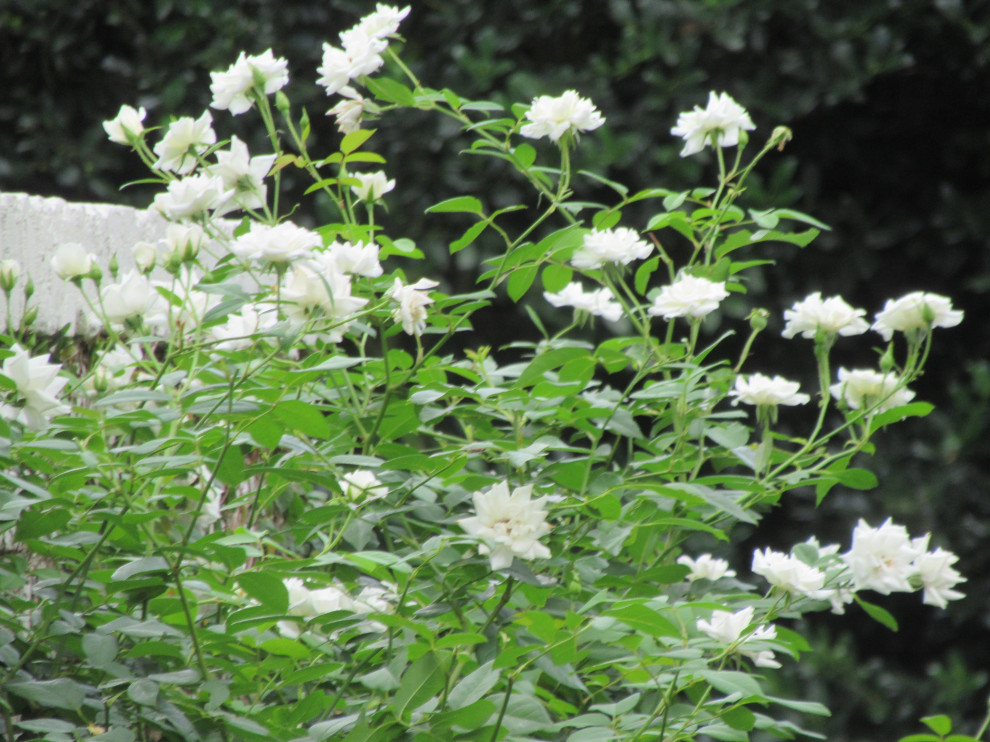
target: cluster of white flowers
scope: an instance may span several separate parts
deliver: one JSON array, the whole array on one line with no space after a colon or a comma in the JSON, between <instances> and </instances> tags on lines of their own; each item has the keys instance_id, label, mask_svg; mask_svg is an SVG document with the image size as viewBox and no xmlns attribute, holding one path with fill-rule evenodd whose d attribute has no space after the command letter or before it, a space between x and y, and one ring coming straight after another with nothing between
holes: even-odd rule
<instances>
[{"instance_id":1,"label":"cluster of white flowers","mask_svg":"<svg viewBox=\"0 0 990 742\"><path fill-rule=\"evenodd\" d=\"M653 251L653 246L641 238L634 229L620 227L615 229L593 230L586 234L581 247L573 256L570 261L575 267L582 269L596 269L607 263L617 263L626 265L635 259L646 259Z\"/></svg>"},{"instance_id":2,"label":"cluster of white flowers","mask_svg":"<svg viewBox=\"0 0 990 742\"><path fill-rule=\"evenodd\" d=\"M756 666L771 668L778 668L782 665L774 659L773 651L764 647L761 643L776 639L776 629L772 626L763 625L752 628L755 612L752 605L735 612L714 610L710 620L698 619L696 625L698 629L706 634L724 648L734 651L753 660Z\"/></svg>"},{"instance_id":3,"label":"cluster of white flowers","mask_svg":"<svg viewBox=\"0 0 990 742\"><path fill-rule=\"evenodd\" d=\"M700 152L707 146L726 147L738 145L741 132L754 130L755 126L746 110L725 92L718 94L711 91L706 108L696 106L693 111L681 113L675 126L671 130L671 134L685 139L685 145L680 154L684 157Z\"/></svg>"},{"instance_id":4,"label":"cluster of white flowers","mask_svg":"<svg viewBox=\"0 0 990 742\"><path fill-rule=\"evenodd\" d=\"M522 136L535 139L545 137L557 143L565 134L576 134L582 131L590 131L604 125L605 119L589 99L581 97L575 90L567 90L560 97L540 96L534 99L525 117L529 122L521 127L520 132Z\"/></svg>"},{"instance_id":5,"label":"cluster of white flowers","mask_svg":"<svg viewBox=\"0 0 990 742\"><path fill-rule=\"evenodd\" d=\"M683 274L673 284L663 287L648 310L649 315L671 319L677 317L685 317L700 318L716 310L721 302L728 296L725 282L717 282L701 277Z\"/></svg>"},{"instance_id":6,"label":"cluster of white flowers","mask_svg":"<svg viewBox=\"0 0 990 742\"><path fill-rule=\"evenodd\" d=\"M489 556L492 570L500 570L510 567L515 557L528 560L539 558L549 558L552 552L538 540L550 531L550 525L546 522L545 499L531 500L533 485L525 485L514 489L510 494L508 485L504 480L486 490L473 494L476 515L458 520L458 524L470 535L482 541L479 547L479 553Z\"/></svg>"},{"instance_id":7,"label":"cluster of white flowers","mask_svg":"<svg viewBox=\"0 0 990 742\"><path fill-rule=\"evenodd\" d=\"M857 591L870 590L886 595L895 592L911 592L923 588L923 603L945 608L948 601L965 597L953 587L966 580L952 566L957 560L957 556L940 548L928 552L929 534L912 539L904 527L893 523L889 519L875 529L862 519L854 529L850 551L840 554L838 544L821 547L813 540L796 548L790 555L768 549L754 552L752 571L762 576L774 587L793 595L832 602L832 612L841 613Z\"/></svg>"},{"instance_id":8,"label":"cluster of white flowers","mask_svg":"<svg viewBox=\"0 0 990 742\"><path fill-rule=\"evenodd\" d=\"M325 89L327 95L340 94L345 98L327 112L335 117L340 130L345 133L359 129L362 115L371 106L350 83L375 72L384 64L383 55L388 46L388 38L396 34L400 23L409 13L410 7L401 8L378 4L375 11L361 19L355 26L339 34L340 47L324 43L322 63L317 70L320 76L316 82Z\"/></svg>"},{"instance_id":9,"label":"cluster of white flowers","mask_svg":"<svg viewBox=\"0 0 990 742\"><path fill-rule=\"evenodd\" d=\"M736 378L734 389L730 391L730 396L734 396L733 405L742 402L753 405L799 405L806 404L810 399L809 395L799 392L800 385L796 382L790 381L779 376L770 377L757 373L747 377L741 376Z\"/></svg>"},{"instance_id":10,"label":"cluster of white flowers","mask_svg":"<svg viewBox=\"0 0 990 742\"><path fill-rule=\"evenodd\" d=\"M386 295L392 298L397 304L392 313L394 320L401 323L405 332L410 335L418 336L422 334L426 326L427 311L426 307L435 301L427 294L428 290L436 287L438 282L424 278L419 279L416 283L409 285L404 284L400 278L395 278L393 285L387 290Z\"/></svg>"},{"instance_id":11,"label":"cluster of white flowers","mask_svg":"<svg viewBox=\"0 0 990 742\"><path fill-rule=\"evenodd\" d=\"M556 307L570 306L580 311L584 311L612 322L618 321L622 315L622 307L614 298L610 290L605 287L586 292L579 282L571 282L560 291L553 293L544 291L544 296L549 303Z\"/></svg>"},{"instance_id":12,"label":"cluster of white flowers","mask_svg":"<svg viewBox=\"0 0 990 742\"><path fill-rule=\"evenodd\" d=\"M284 87L288 82L287 61L283 58L274 58L271 48L259 55L249 57L242 51L235 62L225 72L211 72L212 83L210 87L213 98L211 107L220 110L228 109L233 116L249 111L254 102L250 93L258 89L265 95L270 95Z\"/></svg>"},{"instance_id":13,"label":"cluster of white flowers","mask_svg":"<svg viewBox=\"0 0 990 742\"><path fill-rule=\"evenodd\" d=\"M818 332L846 336L861 334L870 329L877 331L889 342L895 332L926 331L936 327L954 327L963 320L963 312L953 309L950 299L940 295L922 292L914 292L895 300L887 300L883 310L877 314L872 326L863 318L866 312L862 309L854 309L838 296L822 299L820 292L815 292L784 312L785 328L782 334L785 338L792 338L798 334L806 338L815 338Z\"/></svg>"}]
</instances>

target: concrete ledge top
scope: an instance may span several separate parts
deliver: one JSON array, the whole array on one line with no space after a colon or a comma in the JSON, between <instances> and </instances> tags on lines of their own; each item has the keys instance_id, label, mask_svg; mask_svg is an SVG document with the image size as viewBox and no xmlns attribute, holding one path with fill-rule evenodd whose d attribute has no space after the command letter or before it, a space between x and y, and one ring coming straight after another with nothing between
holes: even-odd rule
<instances>
[{"instance_id":1,"label":"concrete ledge top","mask_svg":"<svg viewBox=\"0 0 990 742\"><path fill-rule=\"evenodd\" d=\"M74 332L86 332L85 303L76 287L58 277L51 266L51 258L57 246L67 242L78 242L95 255L105 274L109 260L115 253L122 273L133 269L132 246L142 240L153 242L164 238L168 223L157 211L108 204L68 202L60 198L35 196L22 193L0 193L0 259L16 259L21 267L21 279L13 292L11 312L15 323L19 320L23 306L23 287L28 274L34 281L35 293L30 302L40 310L34 326L41 331L53 331L68 324ZM6 327L6 308L0 299L0 327Z\"/></svg>"}]
</instances>

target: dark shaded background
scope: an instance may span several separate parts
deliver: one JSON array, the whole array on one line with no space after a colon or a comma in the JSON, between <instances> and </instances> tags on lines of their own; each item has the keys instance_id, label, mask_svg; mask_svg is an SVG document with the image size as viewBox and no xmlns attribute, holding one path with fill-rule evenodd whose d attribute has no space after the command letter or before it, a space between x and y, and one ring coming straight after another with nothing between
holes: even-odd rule
<instances>
[{"instance_id":1,"label":"dark shaded background","mask_svg":"<svg viewBox=\"0 0 990 742\"><path fill-rule=\"evenodd\" d=\"M815 726L834 740L893 739L918 729L917 718L930 713L950 713L959 731L974 733L985 712L990 653L988 436L990 403L990 300L990 3L953 0L606 0L530 1L422 0L403 24L403 57L428 86L450 87L465 96L511 103L575 88L598 104L609 124L581 141L580 165L637 188L695 186L713 173L707 154L683 160L669 132L678 112L704 102L709 90L726 90L749 109L763 136L779 123L793 128L795 141L763 163L746 196L751 205L791 206L813 214L834 227L806 249L770 248L786 270L766 274L750 288L756 300L774 312L770 330L780 330L782 309L816 289L876 312L886 298L921 289L949 295L967 314L963 326L939 332L928 372L915 389L939 411L887 433L866 465L880 475L880 488L868 493L835 490L820 508L799 494L769 517L744 546L788 546L811 535L845 544L858 517L877 525L887 515L958 553L969 597L946 612L921 606L917 595L883 599L902 625L896 636L853 610L847 617L815 616L802 628L818 651L784 670L781 695L817 696L833 709L833 717ZM101 125L125 103L149 108L148 125L165 122L168 115L197 115L210 104L208 71L227 68L241 49L256 54L270 47L290 61L292 104L306 106L314 120L315 151L332 147L334 128L321 115L330 104L314 83L323 40L333 41L374 3L307 0L0 0L0 190L147 206L152 193L140 187L119 191L119 184L145 175L136 157L107 141ZM461 141L452 125L415 111L382 121L375 145L400 185L389 204L403 219L395 234L414 237L449 286L469 290L480 258L474 248L449 258L443 238L450 226L422 215L428 204L470 190L495 207L524 199L522 187L475 158L454 157ZM808 374L808 361L769 331L761 338L760 359L776 372L795 377ZM232 130L264 150L248 131L257 122L242 115ZM503 342L496 329L514 323L489 321L489 343ZM750 552L743 549L734 558L745 575ZM631 227L648 214L628 213ZM849 361L872 364L871 353ZM589 184L588 197L606 197ZM322 218L318 205L305 218Z\"/></svg>"}]
</instances>

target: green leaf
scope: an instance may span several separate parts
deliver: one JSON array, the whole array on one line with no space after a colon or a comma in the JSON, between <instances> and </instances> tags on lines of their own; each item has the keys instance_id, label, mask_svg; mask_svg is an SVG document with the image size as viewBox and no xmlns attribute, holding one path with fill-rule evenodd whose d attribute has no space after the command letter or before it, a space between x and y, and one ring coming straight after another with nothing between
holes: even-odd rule
<instances>
[{"instance_id":1,"label":"green leaf","mask_svg":"<svg viewBox=\"0 0 990 742\"><path fill-rule=\"evenodd\" d=\"M869 603L855 594L854 599L866 612L873 619L895 632L898 631L898 624L892 615L887 611L879 606Z\"/></svg>"},{"instance_id":2,"label":"green leaf","mask_svg":"<svg viewBox=\"0 0 990 742\"><path fill-rule=\"evenodd\" d=\"M32 509L22 510L18 520L15 539L20 542L40 537L61 529L72 517L71 511L65 509L58 508L42 512Z\"/></svg>"},{"instance_id":3,"label":"green leaf","mask_svg":"<svg viewBox=\"0 0 990 742\"><path fill-rule=\"evenodd\" d=\"M951 732L952 724L950 717L943 715L932 715L920 719L920 721L930 728L936 734L943 736L947 735Z\"/></svg>"},{"instance_id":4,"label":"green leaf","mask_svg":"<svg viewBox=\"0 0 990 742\"><path fill-rule=\"evenodd\" d=\"M170 568L169 563L162 557L153 556L151 557L143 557L132 561L117 569L112 576L113 581L123 581L139 574L167 572Z\"/></svg>"},{"instance_id":5,"label":"green leaf","mask_svg":"<svg viewBox=\"0 0 990 742\"><path fill-rule=\"evenodd\" d=\"M67 678L59 678L54 680L9 682L4 686L6 690L18 696L43 706L55 708L74 710L81 707L85 699L85 691L83 686Z\"/></svg>"},{"instance_id":6,"label":"green leaf","mask_svg":"<svg viewBox=\"0 0 990 742\"><path fill-rule=\"evenodd\" d=\"M870 420L870 426L871 432L878 430L892 423L898 422L908 417L924 417L933 411L935 405L925 402L915 402L905 405L896 407L891 409L874 415Z\"/></svg>"},{"instance_id":7,"label":"green leaf","mask_svg":"<svg viewBox=\"0 0 990 742\"><path fill-rule=\"evenodd\" d=\"M634 276L634 281L635 289L640 295L645 295L650 278L660 264L660 256L655 256L647 260L637 267Z\"/></svg>"},{"instance_id":8,"label":"green leaf","mask_svg":"<svg viewBox=\"0 0 990 742\"><path fill-rule=\"evenodd\" d=\"M603 615L615 617L620 621L637 630L652 636L660 636L681 637L681 631L669 620L653 609L641 603L633 603L605 611Z\"/></svg>"},{"instance_id":9,"label":"green leaf","mask_svg":"<svg viewBox=\"0 0 990 742\"><path fill-rule=\"evenodd\" d=\"M452 198L445 200L427 208L425 213L471 213L484 216L483 206L480 200L474 196L466 195Z\"/></svg>"},{"instance_id":10,"label":"green leaf","mask_svg":"<svg viewBox=\"0 0 990 742\"><path fill-rule=\"evenodd\" d=\"M467 229L460 238L451 243L449 247L450 254L453 254L472 244L489 225L489 221L479 221Z\"/></svg>"},{"instance_id":11,"label":"green leaf","mask_svg":"<svg viewBox=\"0 0 990 742\"><path fill-rule=\"evenodd\" d=\"M416 105L416 99L412 91L406 86L392 79L381 77L369 77L362 78L369 90L379 99L406 107L412 107Z\"/></svg>"},{"instance_id":12,"label":"green leaf","mask_svg":"<svg viewBox=\"0 0 990 742\"><path fill-rule=\"evenodd\" d=\"M128 697L136 703L143 705L154 705L158 698L159 685L155 682L146 678L140 678L133 681L129 686L127 692Z\"/></svg>"},{"instance_id":13,"label":"green leaf","mask_svg":"<svg viewBox=\"0 0 990 742\"><path fill-rule=\"evenodd\" d=\"M573 270L568 266L560 264L547 264L543 269L541 276L542 283L545 291L552 293L559 292L570 283L573 277Z\"/></svg>"},{"instance_id":14,"label":"green leaf","mask_svg":"<svg viewBox=\"0 0 990 742\"><path fill-rule=\"evenodd\" d=\"M518 302L529 289L536 277L539 266L534 264L518 268L511 273L507 282L507 292L512 300Z\"/></svg>"},{"instance_id":15,"label":"green leaf","mask_svg":"<svg viewBox=\"0 0 990 742\"><path fill-rule=\"evenodd\" d=\"M743 672L723 670L722 671L706 670L700 673L709 683L712 687L721 692L727 694L739 693L744 698L764 698L762 689L757 679L753 676Z\"/></svg>"},{"instance_id":16,"label":"green leaf","mask_svg":"<svg viewBox=\"0 0 990 742\"><path fill-rule=\"evenodd\" d=\"M417 660L403 673L400 686L392 700L391 706L399 718L408 718L411 713L431 699L444 688L446 681L446 674L443 667L433 652L428 652Z\"/></svg>"},{"instance_id":17,"label":"green leaf","mask_svg":"<svg viewBox=\"0 0 990 742\"><path fill-rule=\"evenodd\" d=\"M536 149L530 145L525 143L521 143L514 148L513 153L517 161L517 166L523 170L526 170L533 165L536 159Z\"/></svg>"},{"instance_id":18,"label":"green leaf","mask_svg":"<svg viewBox=\"0 0 990 742\"><path fill-rule=\"evenodd\" d=\"M878 484L877 476L868 470L856 468L853 468L834 473L837 479L844 485L851 488L859 490L867 490L875 488Z\"/></svg>"},{"instance_id":19,"label":"green leaf","mask_svg":"<svg viewBox=\"0 0 990 742\"><path fill-rule=\"evenodd\" d=\"M277 614L285 614L288 609L288 593L282 580L269 572L261 571L239 573L236 578L238 585L252 598L258 601L265 608Z\"/></svg>"},{"instance_id":20,"label":"green leaf","mask_svg":"<svg viewBox=\"0 0 990 742\"><path fill-rule=\"evenodd\" d=\"M739 706L719 713L720 718L730 727L737 730L748 731L752 730L755 726L756 718L755 714L747 708Z\"/></svg>"},{"instance_id":21,"label":"green leaf","mask_svg":"<svg viewBox=\"0 0 990 742\"><path fill-rule=\"evenodd\" d=\"M448 698L448 705L454 709L464 708L471 705L485 697L496 684L502 675L492 667L494 660L490 660L465 677L451 689Z\"/></svg>"},{"instance_id":22,"label":"green leaf","mask_svg":"<svg viewBox=\"0 0 990 742\"><path fill-rule=\"evenodd\" d=\"M377 130L372 129L361 129L347 134L343 137L340 146L340 151L346 155L352 153L363 145Z\"/></svg>"}]
</instances>

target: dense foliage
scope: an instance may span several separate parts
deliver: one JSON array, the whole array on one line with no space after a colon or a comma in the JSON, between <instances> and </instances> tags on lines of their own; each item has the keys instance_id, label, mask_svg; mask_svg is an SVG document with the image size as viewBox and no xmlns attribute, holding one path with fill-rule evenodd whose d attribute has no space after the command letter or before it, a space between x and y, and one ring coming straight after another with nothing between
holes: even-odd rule
<instances>
[{"instance_id":1,"label":"dense foliage","mask_svg":"<svg viewBox=\"0 0 990 742\"><path fill-rule=\"evenodd\" d=\"M665 134L676 112L702 100L709 88L726 89L748 106L758 124L787 123L797 138L748 180L747 200L754 207L799 205L834 227L782 272L751 272L750 293L763 306L783 306L813 289L843 294L861 306L920 287L954 295L974 317L986 314L988 165L985 134L988 50L986 8L958 3L700 3L620 2L504 3L430 2L407 20L404 57L415 71L425 71L469 97L504 90L503 104L574 86L608 111L609 127L583 142L581 166L633 184L660 180L673 189L697 184L709 163L678 158L679 144ZM101 121L115 113L121 99L147 106L154 123L165 123L169 114L196 114L208 104L207 71L227 66L242 47L256 53L269 46L288 57L299 88L292 96L317 118L329 103L313 83L321 43L367 10L367 3L217 3L178 2L9 3L0 8L0 53L8 81L0 111L0 184L8 189L147 204L153 195L145 188L116 191L119 182L144 176L119 149L105 146ZM927 375L916 383L923 397L940 401L939 436L912 426L903 440L891 436L875 460L881 488L868 496L840 489L825 501L826 525L889 513L919 531L952 528L952 541L979 580L989 514L981 490L986 475L980 453L987 430L988 377L986 335L976 323L944 339ZM975 720L982 711L985 618L975 604L956 613L969 621L917 619L902 627L918 650L899 677L887 636L867 630L857 644L817 625L823 640L846 648L813 673L849 690L850 739L864 722L912 722L931 695L918 666L935 675L938 702ZM494 206L524 201L524 186L494 176L496 168L454 156L452 127L412 112L395 125L410 136L392 136L387 119L375 143L399 184L388 205L404 218L446 286L469 292L483 248L446 255L445 226L421 214L438 192L472 191ZM801 538L813 513L810 500L795 499L764 535L785 544ZM790 346L774 346L766 334L765 371L807 374L791 361ZM477 327L496 348L506 340L493 329L509 324L486 317ZM581 197L603 199L603 191L585 181ZM308 224L326 223L331 215L314 206ZM265 140L238 130L254 149ZM965 655L951 647L956 638L966 645ZM780 329L780 313L770 317L771 329ZM313 138L325 137L326 127L314 126ZM986 582L971 584L972 592L985 592ZM947 132L944 111L956 112Z\"/></svg>"}]
</instances>

